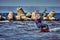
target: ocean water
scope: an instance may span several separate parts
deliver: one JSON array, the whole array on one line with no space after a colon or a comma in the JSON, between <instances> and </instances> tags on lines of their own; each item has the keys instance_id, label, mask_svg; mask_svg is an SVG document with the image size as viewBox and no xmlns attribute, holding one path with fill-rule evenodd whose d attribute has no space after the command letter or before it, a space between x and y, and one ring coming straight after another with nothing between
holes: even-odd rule
<instances>
[{"instance_id":1,"label":"ocean water","mask_svg":"<svg viewBox=\"0 0 60 40\"><path fill-rule=\"evenodd\" d=\"M43 23L48 25L48 26L51 30L55 30L52 32L44 32L46 33L40 32L40 29L38 29L36 23L33 21L12 21L10 22L7 20L4 21L0 21L0 40L60 40L60 21L43 21ZM55 17L56 19L60 18L60 7L35 7L37 6L33 7L33 6L28 7L30 6L25 7L27 6L24 7L20 6L23 8L24 12L33 12L35 10L39 10L37 11L42 12L39 14L43 14L41 13L43 12L45 8L47 8L47 13L52 10L53 10L57 13L55 13ZM16 16L16 10L17 6L0 6L0 15L7 17L9 11L13 11L14 12L14 16Z\"/></svg>"},{"instance_id":2,"label":"ocean water","mask_svg":"<svg viewBox=\"0 0 60 40\"><path fill-rule=\"evenodd\" d=\"M38 29L35 22L33 21L14 21L10 22L6 20L7 21L0 21L0 40L60 40L60 29L56 30L58 31L50 32L40 32L40 29ZM54 28L60 28L60 21L43 21L43 23L48 25L49 28L55 30Z\"/></svg>"}]
</instances>

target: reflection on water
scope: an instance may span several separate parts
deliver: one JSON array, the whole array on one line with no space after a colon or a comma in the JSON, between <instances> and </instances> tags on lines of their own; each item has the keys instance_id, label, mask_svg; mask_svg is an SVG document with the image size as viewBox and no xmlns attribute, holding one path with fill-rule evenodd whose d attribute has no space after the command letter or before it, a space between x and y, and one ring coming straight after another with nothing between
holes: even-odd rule
<instances>
[{"instance_id":1,"label":"reflection on water","mask_svg":"<svg viewBox=\"0 0 60 40\"><path fill-rule=\"evenodd\" d=\"M41 33L40 31L37 27L35 23L36 22L30 21L15 21L13 22L0 22L0 40L59 40L60 38L60 32L51 32ZM60 27L60 21L43 21L43 23L48 24L49 28L51 29L55 28Z\"/></svg>"}]
</instances>

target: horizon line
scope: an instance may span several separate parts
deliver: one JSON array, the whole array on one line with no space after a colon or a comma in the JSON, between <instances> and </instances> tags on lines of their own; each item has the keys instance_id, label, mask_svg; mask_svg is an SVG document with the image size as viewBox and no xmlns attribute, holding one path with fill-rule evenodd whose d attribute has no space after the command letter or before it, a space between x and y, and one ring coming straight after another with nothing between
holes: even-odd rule
<instances>
[{"instance_id":1,"label":"horizon line","mask_svg":"<svg viewBox=\"0 0 60 40\"><path fill-rule=\"evenodd\" d=\"M1 13L10 13L8 12L0 12ZM16 13L15 11L14 13ZM25 13L27 13L26 11ZM40 11L39 13L41 13ZM48 13L47 11L46 13ZM59 13L58 11L57 13ZM56 13L56 12L55 11L55 13Z\"/></svg>"},{"instance_id":2,"label":"horizon line","mask_svg":"<svg viewBox=\"0 0 60 40\"><path fill-rule=\"evenodd\" d=\"M39 6L42 7L60 7L60 6ZM20 6L15 6L18 7L22 7ZM13 5L12 7L14 7ZM29 6L28 5L28 7L29 7ZM34 6L33 5L33 7L34 7ZM37 7L38 7L38 6L37 5Z\"/></svg>"}]
</instances>

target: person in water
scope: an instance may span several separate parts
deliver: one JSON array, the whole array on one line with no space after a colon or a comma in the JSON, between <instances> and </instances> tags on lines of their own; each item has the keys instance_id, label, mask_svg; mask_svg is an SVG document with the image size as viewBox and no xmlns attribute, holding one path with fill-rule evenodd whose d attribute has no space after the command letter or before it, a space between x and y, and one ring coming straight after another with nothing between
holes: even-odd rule
<instances>
[{"instance_id":1,"label":"person in water","mask_svg":"<svg viewBox=\"0 0 60 40\"><path fill-rule=\"evenodd\" d=\"M42 21L41 17L40 19L35 19L35 21L37 25L38 28L40 28L40 32L50 32L49 29L48 25L47 24L43 24Z\"/></svg>"},{"instance_id":2,"label":"person in water","mask_svg":"<svg viewBox=\"0 0 60 40\"><path fill-rule=\"evenodd\" d=\"M37 25L38 28L40 28L43 24L41 20L43 20L41 18L37 19L36 17L35 21Z\"/></svg>"}]
</instances>

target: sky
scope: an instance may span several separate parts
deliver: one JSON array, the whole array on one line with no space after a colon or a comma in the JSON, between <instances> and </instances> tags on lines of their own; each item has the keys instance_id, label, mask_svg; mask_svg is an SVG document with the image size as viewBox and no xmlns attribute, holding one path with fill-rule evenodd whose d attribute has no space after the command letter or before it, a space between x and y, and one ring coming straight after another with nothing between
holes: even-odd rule
<instances>
[{"instance_id":1,"label":"sky","mask_svg":"<svg viewBox=\"0 0 60 40\"><path fill-rule=\"evenodd\" d=\"M58 6L59 8L60 4L60 0L0 0L0 6Z\"/></svg>"},{"instance_id":2,"label":"sky","mask_svg":"<svg viewBox=\"0 0 60 40\"><path fill-rule=\"evenodd\" d=\"M42 13L42 9L43 11L45 6L46 7L48 8L48 12L52 10L57 11L55 12L60 13L60 0L0 0L0 7L0 12L9 12L10 10L14 10L12 11L16 12L16 9L12 7L13 8L7 7L1 7L2 6L38 6L38 8L36 8L36 9L40 10ZM24 8L24 7L22 8L26 11L30 10L30 11L34 9L35 9L35 8L32 7L28 8ZM42 8L40 8L41 6ZM51 7L52 7L52 8L51 9ZM54 8L53 9L53 7L54 7ZM42 7L42 6L43 6L43 7Z\"/></svg>"}]
</instances>

